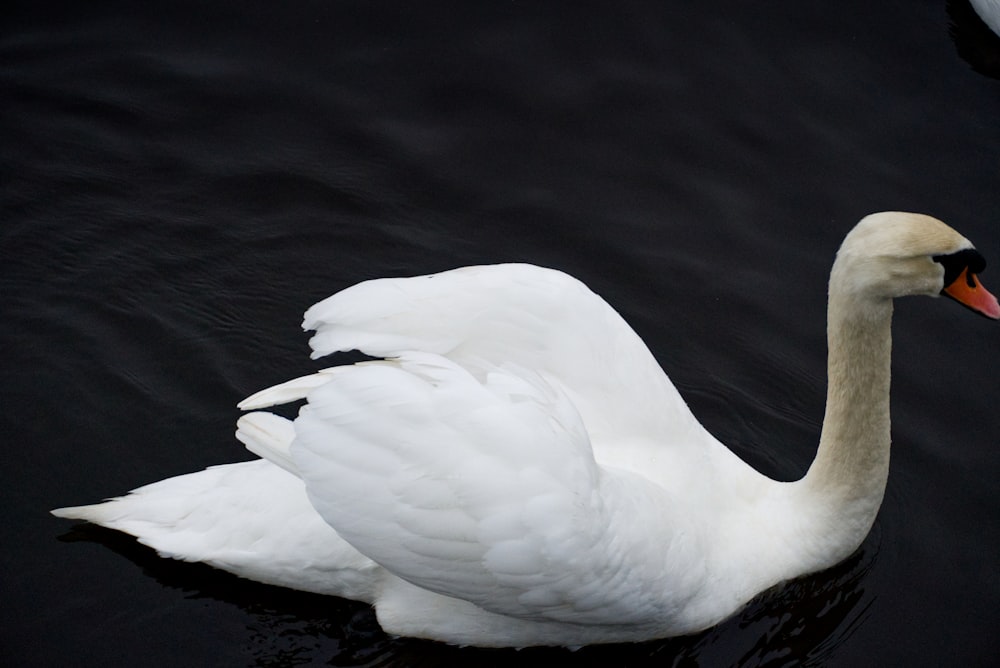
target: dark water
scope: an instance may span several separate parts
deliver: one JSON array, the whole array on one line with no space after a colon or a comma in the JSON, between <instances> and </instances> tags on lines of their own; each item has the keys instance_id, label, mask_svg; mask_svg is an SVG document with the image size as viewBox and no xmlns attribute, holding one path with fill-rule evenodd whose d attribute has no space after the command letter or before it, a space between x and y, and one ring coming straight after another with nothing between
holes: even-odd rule
<instances>
[{"instance_id":1,"label":"dark water","mask_svg":"<svg viewBox=\"0 0 1000 668\"><path fill-rule=\"evenodd\" d=\"M299 324L303 310L318 299L367 277L424 273L466 264L518 260L563 268L601 292L639 330L706 426L754 465L783 480L800 476L812 458L823 408L825 280L837 244L856 219L874 210L903 209L934 213L964 232L995 265L983 281L1000 290L1000 83L976 73L956 54L943 2L595 3L174 2L162 10L136 4L4 4L0 26L3 149L0 269L4 540L0 549L0 660L9 666L46 665L512 665L541 659L576 665L992 665L998 656L1000 514L997 400L1000 328L941 301L904 301L897 306L893 392L894 460L885 502L874 531L856 556L839 567L767 594L730 622L696 637L581 650L480 651L386 637L364 605L255 585L199 565L162 560L126 537L53 519L48 508L97 500L167 476L250 457L232 437L237 401L257 389L314 369Z\"/></svg>"}]
</instances>

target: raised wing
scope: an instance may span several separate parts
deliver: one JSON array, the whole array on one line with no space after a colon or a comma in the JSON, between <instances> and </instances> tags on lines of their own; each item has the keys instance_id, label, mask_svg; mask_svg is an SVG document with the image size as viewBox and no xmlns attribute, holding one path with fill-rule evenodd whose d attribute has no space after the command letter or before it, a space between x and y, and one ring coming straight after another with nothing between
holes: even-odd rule
<instances>
[{"instance_id":1,"label":"raised wing","mask_svg":"<svg viewBox=\"0 0 1000 668\"><path fill-rule=\"evenodd\" d=\"M402 578L431 591L470 601L489 611L523 618L611 624L652 617L665 619L697 589L703 572L691 532L661 488L633 474L607 471L596 465L584 426L567 395L539 375L509 364L484 373L481 381L454 362L433 353L403 353L397 362L349 367L309 393L309 401L295 421L296 437L290 451L311 501L321 516L358 550ZM674 536L653 535L644 520L653 517L678 530ZM674 574L661 572L667 555L673 564L686 564Z\"/></svg>"},{"instance_id":2,"label":"raised wing","mask_svg":"<svg viewBox=\"0 0 1000 668\"><path fill-rule=\"evenodd\" d=\"M577 280L561 272L521 263L463 268L432 275L401 279L376 279L348 288L314 305L305 313L304 328L317 330L310 343L314 359L334 352L356 349L376 357L394 357L408 350L437 353L459 364L480 379L493 367L507 363L531 370L560 385L576 407L595 446L603 448L609 441L682 435L704 431L642 341L614 309Z\"/></svg>"}]
</instances>

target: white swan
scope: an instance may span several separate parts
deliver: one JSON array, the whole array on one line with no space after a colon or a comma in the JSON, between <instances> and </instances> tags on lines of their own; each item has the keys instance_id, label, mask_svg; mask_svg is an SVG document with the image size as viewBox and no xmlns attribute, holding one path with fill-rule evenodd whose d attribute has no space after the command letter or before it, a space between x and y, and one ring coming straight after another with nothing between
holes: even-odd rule
<instances>
[{"instance_id":1,"label":"white swan","mask_svg":"<svg viewBox=\"0 0 1000 668\"><path fill-rule=\"evenodd\" d=\"M976 12L986 25L996 34L1000 37L1000 0L970 0L970 3Z\"/></svg>"},{"instance_id":2,"label":"white swan","mask_svg":"<svg viewBox=\"0 0 1000 668\"><path fill-rule=\"evenodd\" d=\"M201 561L258 581L371 602L384 629L394 634L485 646L567 645L637 641L700 631L733 614L757 593L783 580L830 567L854 552L870 529L882 499L889 465L890 323L894 296L947 294L989 318L1000 318L1000 304L974 277L985 264L970 242L935 218L891 211L866 217L849 233L835 259L829 286L829 385L825 419L816 459L800 482L778 483L751 469L701 427L640 339L611 307L572 277L529 265L470 267L419 278L368 280L309 308L303 326L314 330L313 357L356 348L382 360L332 368L259 392L240 406L258 408L303 398L308 401L294 422L263 411L240 418L237 436L263 460L225 465L155 483L101 504L52 511L60 517L84 519L135 535L164 556Z\"/></svg>"}]
</instances>

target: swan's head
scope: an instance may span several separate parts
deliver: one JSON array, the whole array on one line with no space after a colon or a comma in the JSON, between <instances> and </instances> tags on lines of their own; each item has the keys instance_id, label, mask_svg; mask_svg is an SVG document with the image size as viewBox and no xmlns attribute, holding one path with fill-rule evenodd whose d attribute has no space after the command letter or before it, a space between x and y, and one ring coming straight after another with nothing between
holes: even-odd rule
<instances>
[{"instance_id":1,"label":"swan's head","mask_svg":"<svg viewBox=\"0 0 1000 668\"><path fill-rule=\"evenodd\" d=\"M948 296L980 314L993 319L1000 319L1000 303L979 282L977 276L985 267L985 260L974 248L970 241L941 221L927 215L899 212L883 212L866 216L849 232L837 254L830 282L831 298L836 293L858 299L884 300L909 295Z\"/></svg>"}]
</instances>

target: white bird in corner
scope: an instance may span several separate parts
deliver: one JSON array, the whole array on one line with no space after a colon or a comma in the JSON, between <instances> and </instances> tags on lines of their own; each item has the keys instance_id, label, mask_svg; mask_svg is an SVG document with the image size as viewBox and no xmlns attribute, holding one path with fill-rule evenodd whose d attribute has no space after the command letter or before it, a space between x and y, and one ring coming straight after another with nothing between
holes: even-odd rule
<instances>
[{"instance_id":1,"label":"white bird in corner","mask_svg":"<svg viewBox=\"0 0 1000 668\"><path fill-rule=\"evenodd\" d=\"M1000 304L977 280L986 263L969 241L939 220L919 214L884 212L863 218L845 238L828 282L828 401L816 458L801 481L776 482L749 467L701 426L641 340L612 307L578 281L558 271L518 264L461 268L429 276L366 281L321 301L304 314L314 358L355 348L380 359L325 369L254 394L239 405L246 410L306 399L295 421L255 411L239 419L237 437L262 458L162 480L101 504L53 510L60 517L86 520L128 533L166 557L201 562L262 582L369 602L384 630L393 634L475 646L567 646L648 640L705 630L739 611L756 594L784 580L826 569L852 554L868 534L883 498L889 467L890 328L894 297L945 294L986 317L1000 319Z\"/></svg>"},{"instance_id":2,"label":"white bird in corner","mask_svg":"<svg viewBox=\"0 0 1000 668\"><path fill-rule=\"evenodd\" d=\"M977 14L990 29L1000 37L1000 0L970 0L970 3Z\"/></svg>"}]
</instances>

